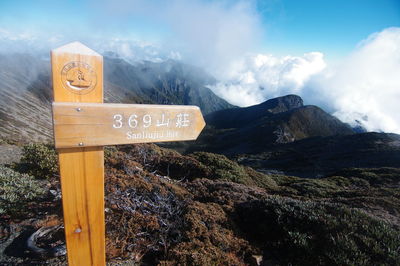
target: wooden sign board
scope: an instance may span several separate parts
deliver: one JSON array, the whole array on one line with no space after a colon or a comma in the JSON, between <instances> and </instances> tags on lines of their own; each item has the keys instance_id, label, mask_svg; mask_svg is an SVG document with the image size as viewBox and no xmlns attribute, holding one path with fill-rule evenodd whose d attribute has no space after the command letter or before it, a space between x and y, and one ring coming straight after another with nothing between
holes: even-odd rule
<instances>
[{"instance_id":1,"label":"wooden sign board","mask_svg":"<svg viewBox=\"0 0 400 266\"><path fill-rule=\"evenodd\" d=\"M55 142L56 148L64 148L139 143L191 140L196 139L205 125L200 109L196 106L162 105L122 104L67 103L53 103L53 110Z\"/></svg>"},{"instance_id":2,"label":"wooden sign board","mask_svg":"<svg viewBox=\"0 0 400 266\"><path fill-rule=\"evenodd\" d=\"M63 209L68 261L69 265L105 265L105 230L104 207L104 145L187 140L195 140L205 125L204 120L198 107L194 106L103 104L103 57L82 44L75 42L51 51L52 75L54 93L53 114L53 120L55 143L59 156Z\"/></svg>"}]
</instances>

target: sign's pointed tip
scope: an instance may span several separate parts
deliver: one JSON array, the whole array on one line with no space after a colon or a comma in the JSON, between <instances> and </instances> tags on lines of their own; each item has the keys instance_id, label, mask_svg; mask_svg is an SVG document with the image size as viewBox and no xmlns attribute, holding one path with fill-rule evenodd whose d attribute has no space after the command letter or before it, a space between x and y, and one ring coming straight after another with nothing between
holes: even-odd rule
<instances>
[{"instance_id":1,"label":"sign's pointed tip","mask_svg":"<svg viewBox=\"0 0 400 266\"><path fill-rule=\"evenodd\" d=\"M198 109L197 115L198 117L198 122L196 128L197 135L196 138L197 138L205 127L206 125L206 123L199 107L197 107Z\"/></svg>"},{"instance_id":2,"label":"sign's pointed tip","mask_svg":"<svg viewBox=\"0 0 400 266\"><path fill-rule=\"evenodd\" d=\"M52 53L68 53L79 54L95 56L101 56L101 55L89 48L83 44L77 41L75 41L62 46L52 50Z\"/></svg>"}]
</instances>

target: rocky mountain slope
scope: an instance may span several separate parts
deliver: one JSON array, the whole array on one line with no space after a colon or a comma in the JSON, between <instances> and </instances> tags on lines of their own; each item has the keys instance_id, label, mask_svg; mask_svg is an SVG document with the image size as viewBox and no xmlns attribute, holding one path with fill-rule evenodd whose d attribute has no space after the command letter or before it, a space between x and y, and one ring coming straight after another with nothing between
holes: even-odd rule
<instances>
[{"instance_id":1,"label":"rocky mountain slope","mask_svg":"<svg viewBox=\"0 0 400 266\"><path fill-rule=\"evenodd\" d=\"M211 125L217 129L228 128L242 128L250 124L254 124L258 120L264 117L272 118L275 114L282 113L299 108L303 107L303 102L302 98L296 95L288 95L286 96L280 97L268 100L260 104L248 107L232 109L227 109L215 112L208 115L206 117L207 124Z\"/></svg>"},{"instance_id":2,"label":"rocky mountain slope","mask_svg":"<svg viewBox=\"0 0 400 266\"><path fill-rule=\"evenodd\" d=\"M188 151L201 150L221 153L230 156L234 156L240 154L252 154L261 152L274 145L292 142L312 137L321 136L347 135L356 133L349 126L316 106L304 106L303 101L299 96L293 95L289 95L272 99L260 104L244 108L239 108L227 109L211 113L205 117L207 126L196 143L192 145L186 146L182 143L181 151Z\"/></svg>"},{"instance_id":3,"label":"rocky mountain slope","mask_svg":"<svg viewBox=\"0 0 400 266\"><path fill-rule=\"evenodd\" d=\"M206 116L207 126L196 142L188 143L182 143L162 144L163 146L173 148L188 153L196 151L205 151L223 154L243 164L265 173L284 173L290 175L313 178L331 174L343 168L358 167L366 168L371 167L400 167L400 135L381 133L356 133L346 124L315 106L304 106L301 98L295 95L289 95L269 100L261 104L245 108L239 108L217 111Z\"/></svg>"},{"instance_id":4,"label":"rocky mountain slope","mask_svg":"<svg viewBox=\"0 0 400 266\"><path fill-rule=\"evenodd\" d=\"M143 62L133 65L119 58L104 57L104 86L105 102L128 103L173 104L198 105L204 114L222 109L234 107L214 94L206 85L215 82L213 78L203 71L194 67L170 60L165 62L156 63L152 62ZM52 91L50 81L50 61L31 54L15 54L9 55L1 54L0 59L0 121L1 125L0 132L0 137L23 142L51 140L51 117L50 104L52 100Z\"/></svg>"},{"instance_id":5,"label":"rocky mountain slope","mask_svg":"<svg viewBox=\"0 0 400 266\"><path fill-rule=\"evenodd\" d=\"M218 97L208 88L204 85L215 83L215 79L199 68L169 60L162 63L156 63L147 61L131 65L122 59L116 58L106 58L104 68L105 74L104 78L110 87L105 89L111 94L113 88L118 87L134 93L136 95L130 95L125 99L119 99L127 101L129 100L141 103L175 104L194 105L199 106L204 115L219 110L233 107L224 100Z\"/></svg>"},{"instance_id":6,"label":"rocky mountain slope","mask_svg":"<svg viewBox=\"0 0 400 266\"><path fill-rule=\"evenodd\" d=\"M51 139L51 120L50 103L49 99L51 98L50 89L49 68L48 66L49 62L27 54L17 54L13 55L0 55L0 136L8 139L22 141L42 141Z\"/></svg>"}]
</instances>

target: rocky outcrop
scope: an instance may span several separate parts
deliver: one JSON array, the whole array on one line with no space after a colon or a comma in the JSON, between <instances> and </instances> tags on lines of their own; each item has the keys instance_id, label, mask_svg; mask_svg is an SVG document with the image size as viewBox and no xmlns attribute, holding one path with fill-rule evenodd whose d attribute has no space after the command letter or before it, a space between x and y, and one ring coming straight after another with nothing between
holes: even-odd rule
<instances>
[{"instance_id":1,"label":"rocky outcrop","mask_svg":"<svg viewBox=\"0 0 400 266\"><path fill-rule=\"evenodd\" d=\"M189 147L189 151L202 150L221 153L231 156L244 153L248 154L261 152L267 149L272 145L292 142L312 137L343 135L347 135L356 133L348 125L316 106L304 106L301 97L294 95L289 95L269 100L261 104L244 108L236 108L218 111L210 114L205 117L208 126L196 144Z\"/></svg>"}]
</instances>

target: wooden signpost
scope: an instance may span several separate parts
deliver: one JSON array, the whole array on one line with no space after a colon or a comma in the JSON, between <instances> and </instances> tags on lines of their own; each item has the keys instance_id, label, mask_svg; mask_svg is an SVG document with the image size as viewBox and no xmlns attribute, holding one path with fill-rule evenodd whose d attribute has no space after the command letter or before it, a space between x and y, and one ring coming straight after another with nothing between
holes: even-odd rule
<instances>
[{"instance_id":1,"label":"wooden signpost","mask_svg":"<svg viewBox=\"0 0 400 266\"><path fill-rule=\"evenodd\" d=\"M121 144L171 141L188 140L195 140L204 127L205 123L199 108L194 106L150 105L126 104L103 104L103 60L102 56L78 42L74 42L51 51L52 76L54 92L53 119L55 145L58 151L59 157L65 230L68 261L70 265L105 265L105 230L104 207L104 157L103 146Z\"/></svg>"}]
</instances>

